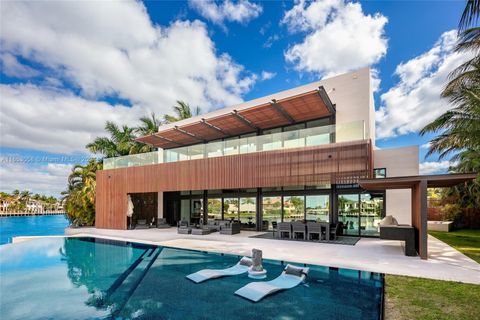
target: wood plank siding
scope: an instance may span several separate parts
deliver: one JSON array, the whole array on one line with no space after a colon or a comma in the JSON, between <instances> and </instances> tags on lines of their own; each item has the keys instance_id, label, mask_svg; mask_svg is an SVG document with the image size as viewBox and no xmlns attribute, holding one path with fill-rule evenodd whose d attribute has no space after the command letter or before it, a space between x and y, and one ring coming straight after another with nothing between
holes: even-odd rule
<instances>
[{"instance_id":1,"label":"wood plank siding","mask_svg":"<svg viewBox=\"0 0 480 320\"><path fill-rule=\"evenodd\" d=\"M357 183L359 179L371 178L373 173L372 162L372 146L369 140L353 142L329 144L321 146L279 150L184 161L98 171L97 175L96 228L126 229L127 225L126 219L127 193L194 190L229 189L305 185L316 185L328 183L343 184Z\"/></svg>"}]
</instances>

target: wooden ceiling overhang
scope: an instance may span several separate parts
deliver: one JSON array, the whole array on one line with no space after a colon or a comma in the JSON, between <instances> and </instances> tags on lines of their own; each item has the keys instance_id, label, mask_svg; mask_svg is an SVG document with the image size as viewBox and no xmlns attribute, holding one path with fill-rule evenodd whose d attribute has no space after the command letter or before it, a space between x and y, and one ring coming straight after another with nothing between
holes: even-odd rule
<instances>
[{"instance_id":1,"label":"wooden ceiling overhang","mask_svg":"<svg viewBox=\"0 0 480 320\"><path fill-rule=\"evenodd\" d=\"M167 128L154 134L138 138L137 141L155 146L161 148L166 149L206 142L227 137L255 132L262 129L267 129L316 119L330 116L335 113L335 109L326 92L322 86L317 89L278 100L272 100L268 102L239 110L227 111L223 114L201 119L193 122L182 125Z\"/></svg>"},{"instance_id":2,"label":"wooden ceiling overhang","mask_svg":"<svg viewBox=\"0 0 480 320\"><path fill-rule=\"evenodd\" d=\"M474 180L478 174L472 173L459 173L457 174L422 175L417 176L395 177L371 179L364 179L359 181L359 185L364 189L369 190L378 190L401 189L412 189L417 184L422 181L426 181L427 187L430 188L451 187L462 183Z\"/></svg>"}]
</instances>

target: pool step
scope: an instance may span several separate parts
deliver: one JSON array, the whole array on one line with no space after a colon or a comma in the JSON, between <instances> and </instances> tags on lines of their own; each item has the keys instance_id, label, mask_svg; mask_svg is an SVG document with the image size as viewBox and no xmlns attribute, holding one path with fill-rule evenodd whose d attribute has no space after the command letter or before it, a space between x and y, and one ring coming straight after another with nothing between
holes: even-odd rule
<instances>
[{"instance_id":1,"label":"pool step","mask_svg":"<svg viewBox=\"0 0 480 320\"><path fill-rule=\"evenodd\" d=\"M111 307L112 313L115 316L123 307L128 299L138 286L162 250L163 249L158 247L153 249L149 249L136 261L132 264L133 268L128 268L107 291L105 297L105 305Z\"/></svg>"}]
</instances>

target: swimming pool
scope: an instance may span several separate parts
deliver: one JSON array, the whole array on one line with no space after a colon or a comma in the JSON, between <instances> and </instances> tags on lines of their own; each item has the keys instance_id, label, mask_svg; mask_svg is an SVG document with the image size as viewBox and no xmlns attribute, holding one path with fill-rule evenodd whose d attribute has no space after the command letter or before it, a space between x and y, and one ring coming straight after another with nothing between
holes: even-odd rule
<instances>
[{"instance_id":1,"label":"swimming pool","mask_svg":"<svg viewBox=\"0 0 480 320\"><path fill-rule=\"evenodd\" d=\"M253 280L244 275L218 279L196 284L184 277L189 274L205 268L225 268L233 265L239 260L238 256L211 253L92 238L46 238L12 245L0 246L0 288L2 295L0 302L0 314L6 319L99 319L112 317L122 319L320 319L380 319L383 290L383 275L376 273L309 265L310 271L305 284L271 295L256 304L235 295L235 291ZM268 270L267 281L277 277L285 267L280 261L264 260L263 266Z\"/></svg>"}]
</instances>

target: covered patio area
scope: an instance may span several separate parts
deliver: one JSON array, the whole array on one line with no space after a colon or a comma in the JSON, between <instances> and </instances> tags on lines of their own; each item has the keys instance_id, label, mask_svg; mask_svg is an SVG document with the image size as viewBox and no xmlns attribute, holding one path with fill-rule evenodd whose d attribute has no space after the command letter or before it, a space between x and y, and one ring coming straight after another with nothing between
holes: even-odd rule
<instances>
[{"instance_id":1,"label":"covered patio area","mask_svg":"<svg viewBox=\"0 0 480 320\"><path fill-rule=\"evenodd\" d=\"M415 247L417 252L422 259L429 259L428 249L427 216L427 188L434 188L449 187L474 180L478 174L472 173L470 174L454 174L426 175L369 179L360 179L359 184L364 190L379 190L402 189L411 189L411 206L412 218L411 216L412 225L415 229Z\"/></svg>"}]
</instances>

